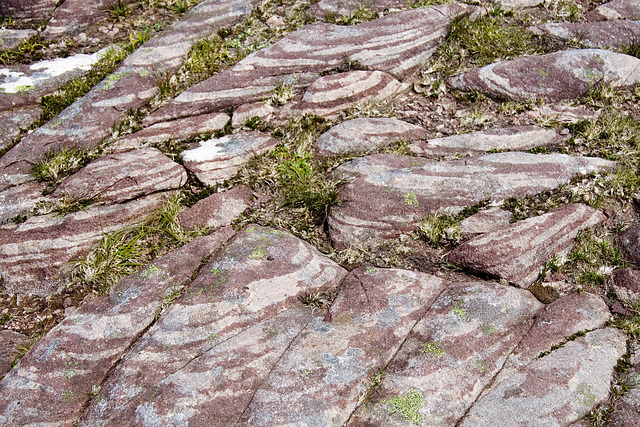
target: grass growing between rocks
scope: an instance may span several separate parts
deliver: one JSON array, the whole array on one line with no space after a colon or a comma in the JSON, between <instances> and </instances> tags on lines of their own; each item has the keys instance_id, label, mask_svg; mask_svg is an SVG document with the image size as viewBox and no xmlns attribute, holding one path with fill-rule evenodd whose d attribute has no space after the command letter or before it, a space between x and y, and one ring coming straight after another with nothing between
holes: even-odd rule
<instances>
[{"instance_id":1,"label":"grass growing between rocks","mask_svg":"<svg viewBox=\"0 0 640 427\"><path fill-rule=\"evenodd\" d=\"M99 243L84 259L70 263L70 280L73 287L87 288L99 295L107 294L109 289L123 277L138 271L140 267L161 255L185 244L200 234L199 230L187 231L182 228L178 221L178 215L182 208L182 196L174 196L166 202L163 206L152 213L139 224L106 234Z\"/></svg>"}]
</instances>

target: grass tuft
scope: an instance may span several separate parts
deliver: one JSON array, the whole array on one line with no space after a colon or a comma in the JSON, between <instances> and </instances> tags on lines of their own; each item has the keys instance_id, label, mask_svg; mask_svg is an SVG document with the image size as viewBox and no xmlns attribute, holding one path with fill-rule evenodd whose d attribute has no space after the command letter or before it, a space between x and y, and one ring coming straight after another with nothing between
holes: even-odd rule
<instances>
[{"instance_id":1,"label":"grass tuft","mask_svg":"<svg viewBox=\"0 0 640 427\"><path fill-rule=\"evenodd\" d=\"M361 4L357 9L350 14L341 16L331 12L327 12L325 22L341 25L348 26L370 21L379 18L382 14L373 10L365 4Z\"/></svg>"},{"instance_id":2,"label":"grass tuft","mask_svg":"<svg viewBox=\"0 0 640 427\"><path fill-rule=\"evenodd\" d=\"M421 222L417 230L418 234L432 247L439 248L447 244L456 243L460 241L461 236L460 225L459 227L460 222L457 218L441 213L438 212L429 214L427 218Z\"/></svg>"},{"instance_id":3,"label":"grass tuft","mask_svg":"<svg viewBox=\"0 0 640 427\"><path fill-rule=\"evenodd\" d=\"M45 155L44 159L33 167L32 172L33 176L39 181L45 182L56 183L60 182L64 178L82 168L90 159L88 153L82 150L70 148L64 148L57 152L51 152Z\"/></svg>"}]
</instances>

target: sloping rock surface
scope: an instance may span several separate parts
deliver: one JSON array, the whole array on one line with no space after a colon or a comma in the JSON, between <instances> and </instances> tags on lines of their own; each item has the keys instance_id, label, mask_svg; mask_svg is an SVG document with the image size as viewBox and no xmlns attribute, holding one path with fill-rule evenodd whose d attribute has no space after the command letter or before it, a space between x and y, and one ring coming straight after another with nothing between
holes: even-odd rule
<instances>
[{"instance_id":1,"label":"sloping rock surface","mask_svg":"<svg viewBox=\"0 0 640 427\"><path fill-rule=\"evenodd\" d=\"M52 14L59 0L4 0L0 5L0 16L5 17L9 16L13 19L17 19L31 23L40 23L48 21Z\"/></svg>"},{"instance_id":2,"label":"sloping rock surface","mask_svg":"<svg viewBox=\"0 0 640 427\"><path fill-rule=\"evenodd\" d=\"M583 23L552 23L540 25L528 29L537 34L545 34L559 38L569 40L574 37L579 37L580 41L589 47L610 48L617 48L630 45L640 38L640 21L616 20L611 21L607 21Z\"/></svg>"},{"instance_id":3,"label":"sloping rock surface","mask_svg":"<svg viewBox=\"0 0 640 427\"><path fill-rule=\"evenodd\" d=\"M449 78L448 82L452 87L463 90L476 90L499 99L524 101L541 98L548 101L558 101L566 99L575 99L583 96L598 82L626 89L632 88L635 84L640 83L640 59L628 55L597 49L585 49L583 50L572 50L531 57L523 57L508 61L499 62Z\"/></svg>"},{"instance_id":4,"label":"sloping rock surface","mask_svg":"<svg viewBox=\"0 0 640 427\"><path fill-rule=\"evenodd\" d=\"M594 226L604 221L605 217L601 212L581 204L568 204L560 207L546 214L519 222L475 238L459 246L450 253L447 258L452 263L480 272L497 276L521 287L528 287L536 280L544 263L553 256L566 252L577 234L582 229Z\"/></svg>"},{"instance_id":5,"label":"sloping rock surface","mask_svg":"<svg viewBox=\"0 0 640 427\"><path fill-rule=\"evenodd\" d=\"M485 155L477 158L441 162L420 158L391 155L371 155L350 162L337 169L336 174L353 179L340 190L342 203L331 211L328 221L332 241L335 246L342 249L354 244L372 243L379 239L392 237L417 227L418 222L429 213L442 209L455 213L464 207L488 199L498 201L510 197L536 193L555 188L577 174L584 174L614 167L614 163L600 159L573 157L559 154L539 155L511 152Z\"/></svg>"},{"instance_id":6,"label":"sloping rock surface","mask_svg":"<svg viewBox=\"0 0 640 427\"><path fill-rule=\"evenodd\" d=\"M27 39L38 33L34 30L26 30L8 29L4 28L0 30L0 49L5 49L12 50L16 48L22 41Z\"/></svg>"},{"instance_id":7,"label":"sloping rock surface","mask_svg":"<svg viewBox=\"0 0 640 427\"><path fill-rule=\"evenodd\" d=\"M587 18L591 20L600 20L605 19L609 20L622 19L640 19L640 5L634 0L613 0L595 8L587 14Z\"/></svg>"}]
</instances>

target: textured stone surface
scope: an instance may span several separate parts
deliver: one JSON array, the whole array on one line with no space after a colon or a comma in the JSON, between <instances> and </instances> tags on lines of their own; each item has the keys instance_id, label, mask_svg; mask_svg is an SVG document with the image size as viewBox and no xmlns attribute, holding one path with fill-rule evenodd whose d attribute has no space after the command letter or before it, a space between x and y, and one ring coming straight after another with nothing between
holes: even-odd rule
<instances>
[{"instance_id":1,"label":"textured stone surface","mask_svg":"<svg viewBox=\"0 0 640 427\"><path fill-rule=\"evenodd\" d=\"M385 366L395 354L411 329L447 284L443 279L421 273L398 270L391 270L362 267L352 272L344 282L334 303L324 319L316 318L292 344L264 384L258 389L242 421L246 425L258 426L273 425L343 425L357 405L361 403L370 381L370 377Z\"/></svg>"},{"instance_id":2,"label":"textured stone surface","mask_svg":"<svg viewBox=\"0 0 640 427\"><path fill-rule=\"evenodd\" d=\"M409 10L388 15L380 19L347 27L323 23L309 25L288 35L270 47L255 52L232 67L192 87L144 120L145 125L177 118L202 114L245 103L255 102L268 98L272 90L284 81L293 81L297 88L306 87L318 78L320 73L344 65L345 58L375 70L385 71L401 79L413 72L429 58L446 35L451 20L464 13L477 10L470 5L448 4L425 9Z\"/></svg>"},{"instance_id":3,"label":"textured stone surface","mask_svg":"<svg viewBox=\"0 0 640 427\"><path fill-rule=\"evenodd\" d=\"M19 135L21 129L27 129L31 123L38 119L42 111L39 106L34 106L25 108L0 112L0 150L5 150L11 147L15 138Z\"/></svg>"},{"instance_id":4,"label":"textured stone surface","mask_svg":"<svg viewBox=\"0 0 640 427\"><path fill-rule=\"evenodd\" d=\"M377 154L360 158L343 165L337 169L336 174L353 180L341 188L341 204L331 210L328 220L330 235L335 248L344 248L353 244L367 244L381 238L388 238L416 228L419 221L429 213L441 209L456 213L462 208L487 199L498 201L510 197L536 193L555 188L577 174L587 174L593 171L612 168L616 164L601 159L576 157L558 154L544 155L511 152L485 155L480 157L443 162L413 157Z\"/></svg>"},{"instance_id":5,"label":"textured stone surface","mask_svg":"<svg viewBox=\"0 0 640 427\"><path fill-rule=\"evenodd\" d=\"M627 302L633 302L640 298L640 271L628 268L617 269L612 272L611 278L613 291L620 300Z\"/></svg>"},{"instance_id":6,"label":"textured stone surface","mask_svg":"<svg viewBox=\"0 0 640 427\"><path fill-rule=\"evenodd\" d=\"M597 7L586 15L589 20L616 19L640 19L640 4L635 0L613 0Z\"/></svg>"},{"instance_id":7,"label":"textured stone surface","mask_svg":"<svg viewBox=\"0 0 640 427\"><path fill-rule=\"evenodd\" d=\"M58 1L59 0L3 0L0 4L0 17L10 16L15 20L19 20L26 23L40 24L46 22L52 15Z\"/></svg>"},{"instance_id":8,"label":"textured stone surface","mask_svg":"<svg viewBox=\"0 0 640 427\"><path fill-rule=\"evenodd\" d=\"M214 113L212 114L160 123L141 130L135 133L128 135L115 143L111 148L117 152L137 148L143 145L148 145L160 143L167 140L183 140L195 135L204 134L211 134L219 130L223 129L229 120L229 116L224 113Z\"/></svg>"},{"instance_id":9,"label":"textured stone surface","mask_svg":"<svg viewBox=\"0 0 640 427\"><path fill-rule=\"evenodd\" d=\"M132 4L137 0L93 0L89 2L82 0L65 0L55 11L52 17L47 24L46 28L41 34L46 40L59 39L63 37L72 37L78 34L100 18L111 9L119 4Z\"/></svg>"},{"instance_id":10,"label":"textured stone surface","mask_svg":"<svg viewBox=\"0 0 640 427\"><path fill-rule=\"evenodd\" d=\"M340 112L357 103L371 101L381 101L394 98L403 92L409 89L409 85L401 83L389 74L379 71L351 71L322 77L313 82L306 91L300 103L290 104L284 108L281 114L293 117L304 115L315 115L331 119L335 119Z\"/></svg>"},{"instance_id":11,"label":"textured stone surface","mask_svg":"<svg viewBox=\"0 0 640 427\"><path fill-rule=\"evenodd\" d=\"M79 54L64 58L59 58L37 62L29 66L20 64L11 65L0 69L0 111L8 110L23 107L30 107L38 105L42 96L52 92L65 83L89 70L99 59L102 52L89 55L85 54Z\"/></svg>"},{"instance_id":12,"label":"textured stone surface","mask_svg":"<svg viewBox=\"0 0 640 427\"><path fill-rule=\"evenodd\" d=\"M621 249L626 260L633 264L640 266L640 224L634 224L626 229L623 233L616 237L615 242L617 246Z\"/></svg>"},{"instance_id":13,"label":"textured stone surface","mask_svg":"<svg viewBox=\"0 0 640 427\"><path fill-rule=\"evenodd\" d=\"M19 29L10 29L2 28L0 31L0 49L5 49L12 50L18 47L21 41L28 39L37 33L35 30L31 30L27 29L23 30Z\"/></svg>"},{"instance_id":14,"label":"textured stone surface","mask_svg":"<svg viewBox=\"0 0 640 427\"><path fill-rule=\"evenodd\" d=\"M582 229L596 225L605 220L604 214L583 204L567 204L548 213L512 224L498 230L477 237L455 248L447 257L450 262L469 269L503 278L521 287L528 287L535 281L546 261L556 254L560 254L568 250L578 232Z\"/></svg>"},{"instance_id":15,"label":"textured stone surface","mask_svg":"<svg viewBox=\"0 0 640 427\"><path fill-rule=\"evenodd\" d=\"M19 347L28 345L29 337L17 332L6 330L2 330L0 333L0 378L10 371L12 367L11 365L14 359L19 352Z\"/></svg>"},{"instance_id":16,"label":"textured stone surface","mask_svg":"<svg viewBox=\"0 0 640 427\"><path fill-rule=\"evenodd\" d=\"M180 188L187 180L187 175L183 167L172 161L158 150L148 147L137 150L104 156L90 163L60 184L52 194L52 198L91 199L108 204L119 203L157 192Z\"/></svg>"},{"instance_id":17,"label":"textured stone surface","mask_svg":"<svg viewBox=\"0 0 640 427\"><path fill-rule=\"evenodd\" d=\"M394 118L359 118L343 122L333 127L319 137L316 142L316 154L321 156L338 155L353 152L365 152L374 150L402 139L409 141L423 138L426 133L424 128Z\"/></svg>"},{"instance_id":18,"label":"textured stone surface","mask_svg":"<svg viewBox=\"0 0 640 427\"><path fill-rule=\"evenodd\" d=\"M479 212L461 221L460 226L460 231L463 233L487 233L498 229L509 224L512 217L512 213L498 207L494 207Z\"/></svg>"},{"instance_id":19,"label":"textured stone surface","mask_svg":"<svg viewBox=\"0 0 640 427\"><path fill-rule=\"evenodd\" d=\"M103 234L111 232L121 228L128 223L141 220L144 216L163 203L164 197L161 193L119 205L94 208L70 214L64 217L59 217L54 214L32 217L11 232L0 234L0 272L4 280L4 287L10 292L30 293L46 296L56 291L60 283L58 275L62 267L71 259L87 251L91 245L100 240Z\"/></svg>"},{"instance_id":20,"label":"textured stone surface","mask_svg":"<svg viewBox=\"0 0 640 427\"><path fill-rule=\"evenodd\" d=\"M460 425L466 427L505 425L526 425L531 419L543 425L568 425L586 415L600 403L606 400L609 394L609 386L618 358L626 352L626 338L618 329L606 328L587 333L585 337L579 337L547 355L533 362L480 398L471 409Z\"/></svg>"},{"instance_id":21,"label":"textured stone surface","mask_svg":"<svg viewBox=\"0 0 640 427\"><path fill-rule=\"evenodd\" d=\"M0 192L0 225L21 215L27 215L35 206L38 201L44 200L43 191L47 186L42 183L33 181L17 187L13 187Z\"/></svg>"},{"instance_id":22,"label":"textured stone surface","mask_svg":"<svg viewBox=\"0 0 640 427\"><path fill-rule=\"evenodd\" d=\"M501 128L475 132L416 142L408 146L409 152L419 155L448 155L457 153L472 154L494 150L513 151L524 151L538 146L542 147L559 143L562 139L556 130L542 128L535 126L516 126L518 127Z\"/></svg>"},{"instance_id":23,"label":"textured stone surface","mask_svg":"<svg viewBox=\"0 0 640 427\"><path fill-rule=\"evenodd\" d=\"M386 368L386 375L370 405L362 405L356 414L354 425L403 425L401 420L389 414L388 400L398 396L404 396L412 390L417 390L422 396L422 406L415 411L421 419L421 425L455 425L493 377L500 370L505 359L528 331L534 316L543 306L528 292L501 285L478 282L452 285L438 298L424 317L415 327L390 365Z\"/></svg>"},{"instance_id":24,"label":"textured stone surface","mask_svg":"<svg viewBox=\"0 0 640 427\"><path fill-rule=\"evenodd\" d=\"M97 392L108 373L117 363L124 352L153 322L163 309L166 298L182 289L201 265L202 260L211 254L233 234L232 230L224 229L212 235L198 238L189 244L158 259L140 272L125 277L111 289L108 296L99 297L83 305L39 341L12 372L0 384L0 425L30 425L37 422L59 426L72 426L80 416L92 393Z\"/></svg>"},{"instance_id":25,"label":"textured stone surface","mask_svg":"<svg viewBox=\"0 0 640 427\"><path fill-rule=\"evenodd\" d=\"M563 123L576 123L583 120L597 120L601 114L601 110L593 111L583 106L574 106L563 104L552 104L550 105L544 105L534 108L529 114L536 119L545 120L554 120Z\"/></svg>"},{"instance_id":26,"label":"textured stone surface","mask_svg":"<svg viewBox=\"0 0 640 427\"><path fill-rule=\"evenodd\" d=\"M245 210L249 207L254 198L251 189L245 186L237 186L232 189L224 192L214 194L206 198L199 201L194 205L188 209L180 213L179 220L183 228L190 229L197 227L206 227L215 228L229 225Z\"/></svg>"},{"instance_id":27,"label":"textured stone surface","mask_svg":"<svg viewBox=\"0 0 640 427\"><path fill-rule=\"evenodd\" d=\"M312 4L308 11L310 15L320 20L322 20L333 15L336 16L348 16L356 12L363 3L338 0L322 0L313 4ZM389 9L393 9L406 8L407 4L406 0L371 0L366 3L367 8L376 11L383 11Z\"/></svg>"},{"instance_id":28,"label":"textured stone surface","mask_svg":"<svg viewBox=\"0 0 640 427\"><path fill-rule=\"evenodd\" d=\"M268 121L272 116L275 109L273 106L267 103L255 103L253 104L244 104L235 109L232 119L232 127L238 127L243 126L246 122L248 120L254 117L258 117L264 122Z\"/></svg>"},{"instance_id":29,"label":"textured stone surface","mask_svg":"<svg viewBox=\"0 0 640 427\"><path fill-rule=\"evenodd\" d=\"M640 81L640 59L628 55L597 49L585 49L563 51L539 56L523 57L508 61L499 62L452 77L447 80L452 87L463 90L477 90L495 98L525 101L540 98L550 101L578 98L586 94L593 85L600 82L624 89L630 88Z\"/></svg>"},{"instance_id":30,"label":"textured stone surface","mask_svg":"<svg viewBox=\"0 0 640 427\"><path fill-rule=\"evenodd\" d=\"M535 34L544 34L566 40L570 40L576 36L580 41L587 46L595 48L618 48L630 45L635 41L640 40L640 21L615 20L608 21L581 23L549 23L536 26L528 29Z\"/></svg>"},{"instance_id":31,"label":"textured stone surface","mask_svg":"<svg viewBox=\"0 0 640 427\"><path fill-rule=\"evenodd\" d=\"M83 425L111 424L118 419L133 420L139 411L143 411L158 386L172 373L248 328L273 317L284 310L300 305L298 298L306 294L326 291L337 287L347 272L305 242L283 232L255 226L251 226L236 235L232 242L205 265L196 279L185 292L131 350L112 374L101 392L101 399L94 400L85 415Z\"/></svg>"},{"instance_id":32,"label":"textured stone surface","mask_svg":"<svg viewBox=\"0 0 640 427\"><path fill-rule=\"evenodd\" d=\"M199 147L184 151L182 155L185 167L196 175L200 181L207 185L213 185L233 176L243 164L247 163L252 155L261 154L275 147L278 141L274 138L266 134L258 132L240 132L219 138L214 138L199 143Z\"/></svg>"},{"instance_id":33,"label":"textured stone surface","mask_svg":"<svg viewBox=\"0 0 640 427\"><path fill-rule=\"evenodd\" d=\"M58 150L62 147L75 147L87 149L98 146L111 132L112 127L120 122L127 109L140 108L157 92L156 71L174 72L180 67L183 57L189 50L194 41L210 35L217 30L237 23L250 12L257 0L206 0L188 11L181 20L172 25L144 44L135 52L127 57L114 73L95 86L84 96L62 112L58 117L25 138L15 147L0 159L0 190L30 179L29 172L34 164L38 162L46 152Z\"/></svg>"}]
</instances>

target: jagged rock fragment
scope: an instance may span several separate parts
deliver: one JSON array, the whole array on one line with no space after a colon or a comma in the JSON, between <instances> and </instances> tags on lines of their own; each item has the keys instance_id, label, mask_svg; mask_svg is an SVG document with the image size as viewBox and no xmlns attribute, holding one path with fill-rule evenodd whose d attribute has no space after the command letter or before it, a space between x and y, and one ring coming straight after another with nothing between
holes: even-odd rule
<instances>
[{"instance_id":1,"label":"jagged rock fragment","mask_svg":"<svg viewBox=\"0 0 640 427\"><path fill-rule=\"evenodd\" d=\"M623 89L628 89L640 82L640 59L619 53L596 49L583 49L581 50L570 50L537 56L523 57L507 61L502 61L452 77L447 80L452 87L462 90L476 90L495 98L523 101L541 98L548 101L557 101L582 97L597 83L609 85Z\"/></svg>"},{"instance_id":2,"label":"jagged rock fragment","mask_svg":"<svg viewBox=\"0 0 640 427\"><path fill-rule=\"evenodd\" d=\"M543 147L559 143L563 139L556 130L543 128L535 126L515 126L517 127L502 128L480 131L441 138L430 139L413 143L408 148L411 153L419 155L449 155L457 153L466 154L475 154L494 150L513 151L524 151L538 146Z\"/></svg>"},{"instance_id":3,"label":"jagged rock fragment","mask_svg":"<svg viewBox=\"0 0 640 427\"><path fill-rule=\"evenodd\" d=\"M355 425L402 425L403 421L411 421L420 425L455 425L492 379L500 370L505 359L517 345L528 330L536 314L543 307L529 292L496 284L480 282L454 284L445 290L413 329L396 356L386 370L386 374L369 405L360 406L352 419ZM408 418L392 411L393 406L390 401L397 398L406 398L409 393L414 393L417 403Z\"/></svg>"},{"instance_id":4,"label":"jagged rock fragment","mask_svg":"<svg viewBox=\"0 0 640 427\"><path fill-rule=\"evenodd\" d=\"M166 255L140 271L124 278L110 290L109 295L96 298L84 304L43 337L0 384L0 425L30 425L40 423L59 426L72 426L82 414L85 406L100 389L101 384L126 351L152 323L156 317L190 280L191 275L200 267L202 261L234 234L231 229L224 229L212 235L197 238L189 244Z\"/></svg>"},{"instance_id":5,"label":"jagged rock fragment","mask_svg":"<svg viewBox=\"0 0 640 427\"><path fill-rule=\"evenodd\" d=\"M353 152L363 152L372 151L400 140L405 140L409 141L423 138L427 132L424 128L393 118L359 118L343 122L333 127L319 137L316 142L316 154L322 156L338 155Z\"/></svg>"},{"instance_id":6,"label":"jagged rock fragment","mask_svg":"<svg viewBox=\"0 0 640 427\"><path fill-rule=\"evenodd\" d=\"M605 217L600 211L582 204L567 204L548 213L512 224L490 233L479 236L462 244L449 253L447 259L454 264L480 272L500 277L521 287L527 288L536 280L544 263L556 254L560 254L568 250L578 232L582 229L594 226L604 221Z\"/></svg>"},{"instance_id":7,"label":"jagged rock fragment","mask_svg":"<svg viewBox=\"0 0 640 427\"><path fill-rule=\"evenodd\" d=\"M631 303L637 301L640 297L640 271L629 268L623 268L621 269L617 269L612 272L611 278L613 291L620 300Z\"/></svg>"},{"instance_id":8,"label":"jagged rock fragment","mask_svg":"<svg viewBox=\"0 0 640 427\"><path fill-rule=\"evenodd\" d=\"M453 214L463 208L488 199L495 201L503 200L509 197L533 194L552 189L576 175L614 168L616 163L596 158L574 157L560 154L540 155L516 152L483 155L479 157L442 162L416 157L377 154L357 159L343 165L335 171L337 176L352 180L342 188L340 195L341 203L332 209L328 218L329 231L334 247L342 249L354 244L365 245L415 229L420 221L430 213L442 209Z\"/></svg>"},{"instance_id":9,"label":"jagged rock fragment","mask_svg":"<svg viewBox=\"0 0 640 427\"><path fill-rule=\"evenodd\" d=\"M505 425L525 425L533 420L543 425L569 425L586 415L600 403L607 399L614 368L618 360L626 351L626 337L621 331L611 328L596 330L567 343L562 347L533 362L482 396L473 406L460 425L466 427Z\"/></svg>"},{"instance_id":10,"label":"jagged rock fragment","mask_svg":"<svg viewBox=\"0 0 640 427\"><path fill-rule=\"evenodd\" d=\"M224 192L214 194L206 198L199 201L193 206L179 214L179 220L183 228L188 229L192 229L198 227L204 227L215 228L229 225L243 212L248 208L253 200L253 194L250 188L245 186L237 186L232 189Z\"/></svg>"},{"instance_id":11,"label":"jagged rock fragment","mask_svg":"<svg viewBox=\"0 0 640 427\"><path fill-rule=\"evenodd\" d=\"M199 143L199 147L184 151L182 155L184 166L196 175L200 181L207 185L214 185L234 175L242 165L248 162L251 156L263 153L275 147L278 141L269 135L259 132L241 132L218 138L214 138Z\"/></svg>"},{"instance_id":12,"label":"jagged rock fragment","mask_svg":"<svg viewBox=\"0 0 640 427\"><path fill-rule=\"evenodd\" d=\"M265 383L257 390L242 420L245 425L257 426L270 425L301 425L315 423L319 425L343 425L356 407L370 391L372 377L379 374L396 352L412 328L447 284L446 280L426 274L402 270L361 267L350 273L341 287L336 299L324 319L318 317L294 340Z\"/></svg>"}]
</instances>

